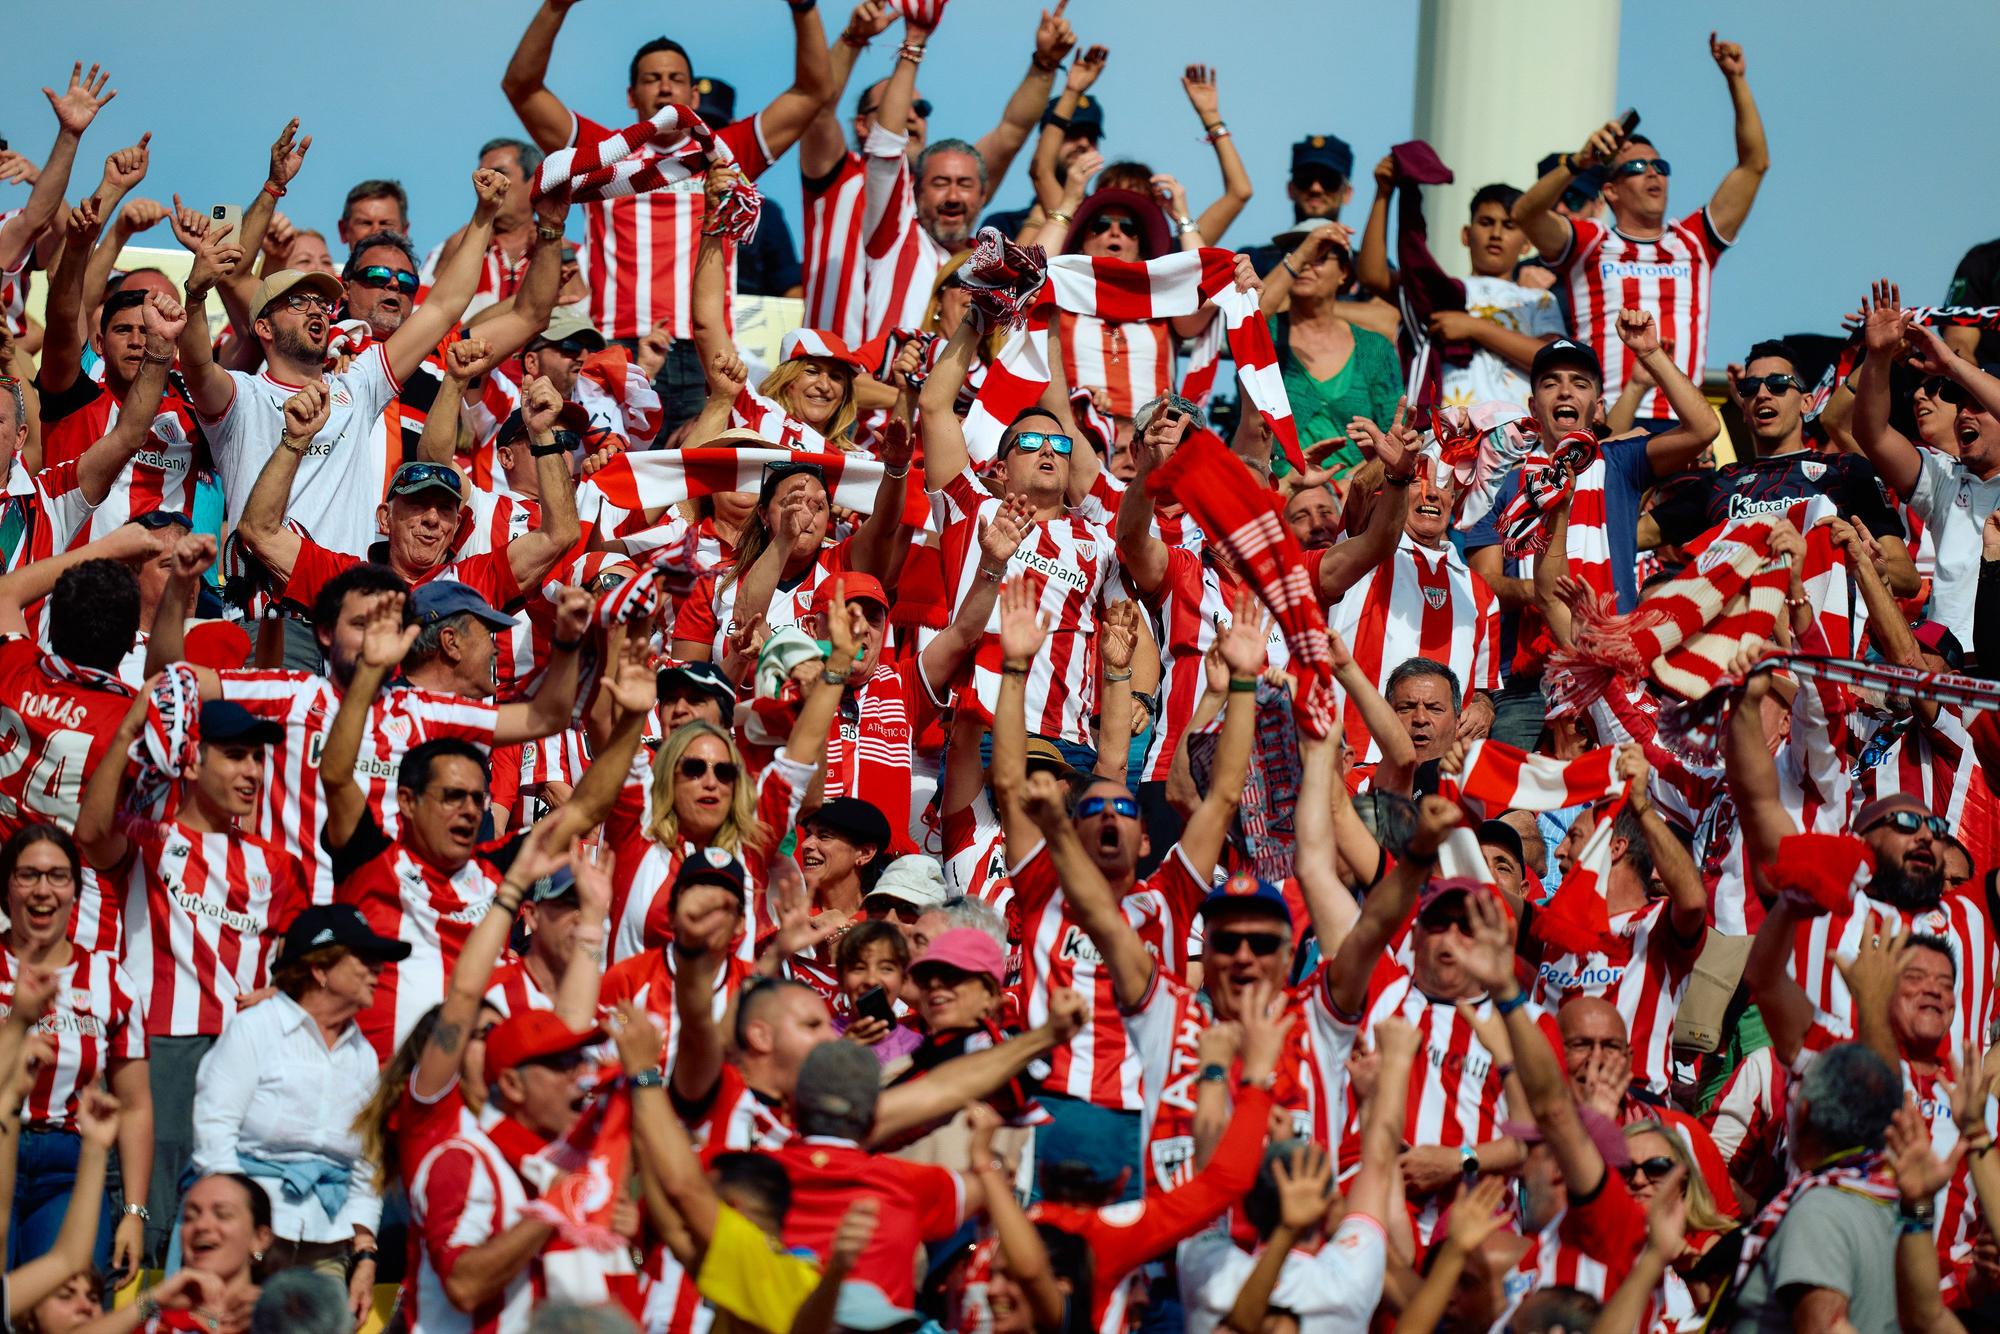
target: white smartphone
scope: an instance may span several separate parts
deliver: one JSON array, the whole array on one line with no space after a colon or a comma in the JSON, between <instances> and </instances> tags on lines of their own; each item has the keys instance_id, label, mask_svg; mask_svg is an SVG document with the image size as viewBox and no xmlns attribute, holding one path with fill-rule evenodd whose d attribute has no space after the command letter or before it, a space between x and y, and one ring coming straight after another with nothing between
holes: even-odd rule
<instances>
[{"instance_id":1,"label":"white smartphone","mask_svg":"<svg viewBox=\"0 0 2000 1334\"><path fill-rule=\"evenodd\" d=\"M231 204L217 204L210 210L211 230L218 230L224 226L230 227L228 238L233 241L241 242L243 211L239 205Z\"/></svg>"}]
</instances>

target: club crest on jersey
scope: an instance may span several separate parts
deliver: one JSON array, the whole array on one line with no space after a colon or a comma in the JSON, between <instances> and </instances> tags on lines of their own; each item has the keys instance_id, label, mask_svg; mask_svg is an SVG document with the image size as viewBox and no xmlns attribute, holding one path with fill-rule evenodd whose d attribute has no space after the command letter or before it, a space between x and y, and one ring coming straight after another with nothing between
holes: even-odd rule
<instances>
[{"instance_id":1,"label":"club crest on jersey","mask_svg":"<svg viewBox=\"0 0 2000 1334\"><path fill-rule=\"evenodd\" d=\"M1816 483L1822 478L1826 471L1826 465L1823 461L1810 460L1801 462L1800 466L1802 474L1808 481Z\"/></svg>"},{"instance_id":2,"label":"club crest on jersey","mask_svg":"<svg viewBox=\"0 0 2000 1334\"><path fill-rule=\"evenodd\" d=\"M1165 1189L1172 1190L1183 1185L1194 1176L1194 1141L1192 1136L1170 1136L1153 1141L1149 1147L1156 1181Z\"/></svg>"},{"instance_id":3,"label":"club crest on jersey","mask_svg":"<svg viewBox=\"0 0 2000 1334\"><path fill-rule=\"evenodd\" d=\"M1082 542L1076 548L1079 560L1084 563L1093 563L1097 558L1097 548L1093 542Z\"/></svg>"},{"instance_id":4,"label":"club crest on jersey","mask_svg":"<svg viewBox=\"0 0 2000 1334\"><path fill-rule=\"evenodd\" d=\"M1932 910L1921 917L1913 924L1915 933L1936 937L1945 937L1950 929L1947 916L1940 911Z\"/></svg>"},{"instance_id":5,"label":"club crest on jersey","mask_svg":"<svg viewBox=\"0 0 2000 1334\"><path fill-rule=\"evenodd\" d=\"M1449 592L1448 588L1442 585L1424 587L1422 591L1424 599L1428 606L1435 611L1443 608L1447 600Z\"/></svg>"},{"instance_id":6,"label":"club crest on jersey","mask_svg":"<svg viewBox=\"0 0 2000 1334\"><path fill-rule=\"evenodd\" d=\"M1733 561L1742 549L1742 543L1734 540L1714 542L1696 561L1696 571L1705 575L1722 565Z\"/></svg>"},{"instance_id":7,"label":"club crest on jersey","mask_svg":"<svg viewBox=\"0 0 2000 1334\"><path fill-rule=\"evenodd\" d=\"M411 720L403 716L394 715L382 718L378 725L382 733L398 746L407 745L410 738Z\"/></svg>"}]
</instances>

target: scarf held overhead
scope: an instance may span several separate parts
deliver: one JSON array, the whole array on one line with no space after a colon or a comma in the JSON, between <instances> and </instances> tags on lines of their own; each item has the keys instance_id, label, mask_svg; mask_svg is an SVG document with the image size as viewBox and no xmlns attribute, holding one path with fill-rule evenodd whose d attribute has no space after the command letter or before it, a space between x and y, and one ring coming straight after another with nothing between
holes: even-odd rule
<instances>
[{"instance_id":1,"label":"scarf held overhead","mask_svg":"<svg viewBox=\"0 0 2000 1334\"><path fill-rule=\"evenodd\" d=\"M599 201L646 194L702 175L715 163L733 161L729 152L691 107L667 106L649 119L548 155L536 175L534 196L561 195L573 202ZM704 225L740 243L754 234L763 197L747 179L740 177L721 204L721 217L705 219Z\"/></svg>"}]
</instances>

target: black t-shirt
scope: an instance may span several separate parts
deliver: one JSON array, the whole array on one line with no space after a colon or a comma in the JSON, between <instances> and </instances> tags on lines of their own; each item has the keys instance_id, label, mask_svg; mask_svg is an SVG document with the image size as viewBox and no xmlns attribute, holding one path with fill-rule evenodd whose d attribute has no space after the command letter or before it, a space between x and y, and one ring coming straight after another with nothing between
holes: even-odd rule
<instances>
[{"instance_id":1,"label":"black t-shirt","mask_svg":"<svg viewBox=\"0 0 2000 1334\"><path fill-rule=\"evenodd\" d=\"M1862 521L1875 536L1905 537L1905 530L1873 465L1859 455L1799 451L1787 455L1731 464L1717 470L1682 473L1662 483L1652 513L1665 543L1683 543L1724 522L1756 514L1777 512L1818 494L1831 498L1842 516Z\"/></svg>"},{"instance_id":2,"label":"black t-shirt","mask_svg":"<svg viewBox=\"0 0 2000 1334\"><path fill-rule=\"evenodd\" d=\"M1972 247L1962 258L1947 289L1945 305L1984 306L2000 305L2000 238ZM1981 333L1976 359L1983 364L2000 360L2000 334L1990 330Z\"/></svg>"}]
</instances>

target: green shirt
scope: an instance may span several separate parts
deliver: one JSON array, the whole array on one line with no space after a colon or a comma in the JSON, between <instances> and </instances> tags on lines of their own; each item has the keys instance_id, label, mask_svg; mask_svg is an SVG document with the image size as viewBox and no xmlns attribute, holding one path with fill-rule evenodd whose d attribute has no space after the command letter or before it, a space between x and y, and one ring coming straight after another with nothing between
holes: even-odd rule
<instances>
[{"instance_id":1,"label":"green shirt","mask_svg":"<svg viewBox=\"0 0 2000 1334\"><path fill-rule=\"evenodd\" d=\"M1402 369L1393 343L1383 335L1351 325L1354 348L1344 367L1327 379L1316 379L1290 351L1288 314L1271 318L1271 332L1302 447L1333 437L1345 441L1349 421L1356 416L1368 418L1387 429L1404 389ZM1340 471L1363 461L1358 447L1343 442L1315 463Z\"/></svg>"}]
</instances>

